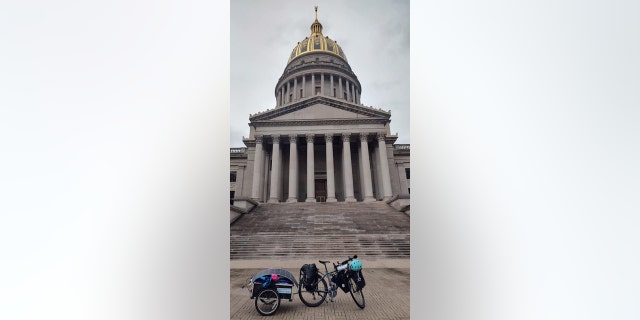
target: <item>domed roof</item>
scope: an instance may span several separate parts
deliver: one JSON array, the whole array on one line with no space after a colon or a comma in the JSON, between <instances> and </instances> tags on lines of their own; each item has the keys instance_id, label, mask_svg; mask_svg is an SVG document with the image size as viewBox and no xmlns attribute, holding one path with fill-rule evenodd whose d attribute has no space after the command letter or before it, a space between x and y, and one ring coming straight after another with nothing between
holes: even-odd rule
<instances>
[{"instance_id":1,"label":"domed roof","mask_svg":"<svg viewBox=\"0 0 640 320\"><path fill-rule=\"evenodd\" d=\"M337 42L322 34L322 26L317 18L317 6L315 7L316 17L310 28L312 34L301 41L294 47L292 52L288 61L289 62L301 55L309 53L315 53L319 52L326 53L330 53L339 56L346 61L347 59L341 47L337 43Z\"/></svg>"}]
</instances>

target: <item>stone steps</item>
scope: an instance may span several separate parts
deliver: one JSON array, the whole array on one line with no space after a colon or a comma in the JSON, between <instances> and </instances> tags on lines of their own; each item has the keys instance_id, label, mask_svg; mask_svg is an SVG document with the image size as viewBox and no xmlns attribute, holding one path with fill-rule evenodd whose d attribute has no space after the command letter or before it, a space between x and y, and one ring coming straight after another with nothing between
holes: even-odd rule
<instances>
[{"instance_id":1,"label":"stone steps","mask_svg":"<svg viewBox=\"0 0 640 320\"><path fill-rule=\"evenodd\" d=\"M409 258L409 216L395 210L382 201L371 203L325 203L261 204L251 213L245 215L230 227L230 259L325 258L334 257L339 259L355 254L369 259L382 258Z\"/></svg>"}]
</instances>

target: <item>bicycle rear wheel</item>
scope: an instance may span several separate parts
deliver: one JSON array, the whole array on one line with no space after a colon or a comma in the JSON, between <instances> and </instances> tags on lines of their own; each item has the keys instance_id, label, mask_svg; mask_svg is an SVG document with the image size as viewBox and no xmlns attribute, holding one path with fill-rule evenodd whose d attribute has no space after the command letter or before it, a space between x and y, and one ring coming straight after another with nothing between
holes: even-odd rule
<instances>
[{"instance_id":1,"label":"bicycle rear wheel","mask_svg":"<svg viewBox=\"0 0 640 320\"><path fill-rule=\"evenodd\" d=\"M318 280L316 285L311 287L302 281L300 281L298 293L301 301L308 307L315 307L321 305L325 301L328 291L326 282L324 278L319 274L318 275L319 280Z\"/></svg>"},{"instance_id":2,"label":"bicycle rear wheel","mask_svg":"<svg viewBox=\"0 0 640 320\"><path fill-rule=\"evenodd\" d=\"M280 298L277 292L270 289L266 289L261 292L255 299L255 308L261 315L265 316L269 316L274 314L277 310L279 306L280 302Z\"/></svg>"},{"instance_id":3,"label":"bicycle rear wheel","mask_svg":"<svg viewBox=\"0 0 640 320\"><path fill-rule=\"evenodd\" d=\"M365 299L363 294L363 290L358 288L354 279L349 277L349 281L350 293L355 303L362 309L365 307Z\"/></svg>"}]
</instances>

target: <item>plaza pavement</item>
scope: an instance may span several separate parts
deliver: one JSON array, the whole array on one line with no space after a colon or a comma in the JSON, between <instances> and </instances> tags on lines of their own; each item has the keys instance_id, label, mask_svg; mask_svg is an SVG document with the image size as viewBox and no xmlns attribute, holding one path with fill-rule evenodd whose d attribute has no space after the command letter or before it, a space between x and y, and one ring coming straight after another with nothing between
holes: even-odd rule
<instances>
[{"instance_id":1,"label":"plaza pavement","mask_svg":"<svg viewBox=\"0 0 640 320\"><path fill-rule=\"evenodd\" d=\"M282 300L279 309L268 319L305 320L330 319L350 320L405 319L410 319L410 284L409 259L381 259L377 260L363 260L364 267L363 272L367 286L363 289L366 305L364 309L360 309L354 302L349 294L339 290L334 302L330 302L328 297L323 304L317 307L307 307L300 300L294 288L293 301ZM268 268L283 268L298 276L300 267L306 263L316 263L317 267L322 268L316 259L255 260L231 260L230 279L230 319L265 319L255 309L254 302L246 288L242 288L249 278L259 271Z\"/></svg>"}]
</instances>

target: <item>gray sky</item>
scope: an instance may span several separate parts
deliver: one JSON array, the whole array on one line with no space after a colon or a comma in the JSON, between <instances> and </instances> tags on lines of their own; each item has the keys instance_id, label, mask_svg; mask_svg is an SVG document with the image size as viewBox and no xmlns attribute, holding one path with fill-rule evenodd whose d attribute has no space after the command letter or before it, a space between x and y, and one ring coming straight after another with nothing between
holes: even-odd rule
<instances>
[{"instance_id":1,"label":"gray sky","mask_svg":"<svg viewBox=\"0 0 640 320\"><path fill-rule=\"evenodd\" d=\"M230 146L244 146L241 136L248 136L249 131L248 122L249 115L275 106L274 88L285 67L291 51L296 44L310 34L310 26L314 19L314 6L318 4L318 20L323 24L323 34L337 41L344 51L351 66L362 86L362 104L392 111L391 133L399 136L397 143L409 143L409 1L284 1L267 1L243 0L231 2L231 121Z\"/></svg>"},{"instance_id":2,"label":"gray sky","mask_svg":"<svg viewBox=\"0 0 640 320\"><path fill-rule=\"evenodd\" d=\"M229 140L240 143L239 136L248 134L248 114L274 105L273 89L294 44L308 34L315 4L327 35L339 42L363 85L363 103L393 109L392 130L405 139L396 108L407 108L375 94L392 90L381 84L392 60L376 58L381 50L370 45L376 31L399 7L380 9L378 3L264 2L264 6L295 11L294 18L255 4L250 11L234 1L32 1L0 1L0 258L0 319L130 320L207 319L229 318L229 286L220 285L228 270ZM639 319L640 252L640 90L640 1L525 0L449 1L413 1L411 5L411 84L412 146L411 260L412 288L421 288L423 294L411 296L412 319ZM289 31L268 35L270 28L242 28L249 36L246 52L259 53L257 69L232 77L229 60L238 73L254 60L240 60L229 33L241 32L233 12ZM243 103L229 90L244 75L247 91L257 102ZM240 109L245 103L247 110L240 110L237 136L230 140L230 106ZM401 50L392 36L397 28L388 27L383 38L389 50ZM257 50L261 42L270 42L270 50ZM396 74L407 74L408 64Z\"/></svg>"}]
</instances>

